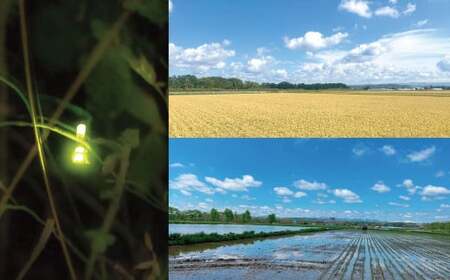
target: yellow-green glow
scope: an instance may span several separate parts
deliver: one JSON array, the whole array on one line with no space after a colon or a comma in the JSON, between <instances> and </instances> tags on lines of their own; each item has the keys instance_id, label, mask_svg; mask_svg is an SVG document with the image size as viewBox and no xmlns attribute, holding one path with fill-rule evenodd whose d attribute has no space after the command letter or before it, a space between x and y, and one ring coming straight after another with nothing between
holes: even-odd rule
<instances>
[{"instance_id":1,"label":"yellow-green glow","mask_svg":"<svg viewBox=\"0 0 450 280\"><path fill-rule=\"evenodd\" d=\"M82 123L80 123L76 128L76 136L79 138L84 139L86 132L86 125Z\"/></svg>"},{"instance_id":2,"label":"yellow-green glow","mask_svg":"<svg viewBox=\"0 0 450 280\"><path fill-rule=\"evenodd\" d=\"M88 153L88 151L85 147L81 146L77 146L74 151L73 155L72 156L72 162L76 164L89 164ZM86 133L86 125L82 123L81 123L77 125L76 130L76 137L80 140L84 140Z\"/></svg>"}]
</instances>

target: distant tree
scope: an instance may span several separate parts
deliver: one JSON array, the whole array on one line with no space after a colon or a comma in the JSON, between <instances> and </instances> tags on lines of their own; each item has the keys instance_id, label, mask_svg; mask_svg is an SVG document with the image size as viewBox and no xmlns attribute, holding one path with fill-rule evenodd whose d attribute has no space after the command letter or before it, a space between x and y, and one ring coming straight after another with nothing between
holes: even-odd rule
<instances>
[{"instance_id":1,"label":"distant tree","mask_svg":"<svg viewBox=\"0 0 450 280\"><path fill-rule=\"evenodd\" d=\"M227 222L232 222L234 219L234 215L232 211L230 209L226 208L224 211L224 215L226 223Z\"/></svg>"},{"instance_id":2,"label":"distant tree","mask_svg":"<svg viewBox=\"0 0 450 280\"><path fill-rule=\"evenodd\" d=\"M210 212L210 219L213 221L219 221L220 217L220 215L218 211L214 208L212 208Z\"/></svg>"},{"instance_id":3,"label":"distant tree","mask_svg":"<svg viewBox=\"0 0 450 280\"><path fill-rule=\"evenodd\" d=\"M249 211L247 210L246 210L243 215L243 223L249 223L251 220L251 215Z\"/></svg>"},{"instance_id":4,"label":"distant tree","mask_svg":"<svg viewBox=\"0 0 450 280\"><path fill-rule=\"evenodd\" d=\"M275 214L272 214L268 215L268 221L271 225L272 224L276 222L276 216Z\"/></svg>"}]
</instances>

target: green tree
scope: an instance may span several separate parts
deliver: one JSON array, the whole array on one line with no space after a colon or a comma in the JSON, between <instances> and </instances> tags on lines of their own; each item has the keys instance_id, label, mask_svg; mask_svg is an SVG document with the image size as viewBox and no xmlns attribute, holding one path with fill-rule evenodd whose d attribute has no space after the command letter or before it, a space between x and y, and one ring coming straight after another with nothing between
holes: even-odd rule
<instances>
[{"instance_id":1,"label":"green tree","mask_svg":"<svg viewBox=\"0 0 450 280\"><path fill-rule=\"evenodd\" d=\"M233 212L229 209L228 208L224 210L225 221L228 222L232 222L234 218L234 216Z\"/></svg>"},{"instance_id":2,"label":"green tree","mask_svg":"<svg viewBox=\"0 0 450 280\"><path fill-rule=\"evenodd\" d=\"M271 225L272 224L276 222L276 216L275 214L272 214L268 215L268 221Z\"/></svg>"},{"instance_id":3,"label":"green tree","mask_svg":"<svg viewBox=\"0 0 450 280\"><path fill-rule=\"evenodd\" d=\"M220 217L220 215L218 211L214 208L212 208L210 212L210 217L212 221L218 221Z\"/></svg>"},{"instance_id":4,"label":"green tree","mask_svg":"<svg viewBox=\"0 0 450 280\"><path fill-rule=\"evenodd\" d=\"M243 222L245 223L249 223L251 220L251 215L249 211L247 210L246 210L243 215Z\"/></svg>"}]
</instances>

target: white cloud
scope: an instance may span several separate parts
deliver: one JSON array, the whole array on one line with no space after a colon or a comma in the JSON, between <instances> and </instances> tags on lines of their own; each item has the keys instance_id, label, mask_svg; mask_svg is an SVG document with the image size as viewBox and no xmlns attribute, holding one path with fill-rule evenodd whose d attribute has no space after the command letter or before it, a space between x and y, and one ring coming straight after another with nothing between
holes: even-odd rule
<instances>
[{"instance_id":1,"label":"white cloud","mask_svg":"<svg viewBox=\"0 0 450 280\"><path fill-rule=\"evenodd\" d=\"M310 31L305 33L303 37L294 38L290 38L286 37L284 39L286 47L290 49L304 49L310 51L315 51L337 45L341 43L344 39L348 37L348 33L343 33L339 32L329 37L325 37L321 32Z\"/></svg>"},{"instance_id":2,"label":"white cloud","mask_svg":"<svg viewBox=\"0 0 450 280\"><path fill-rule=\"evenodd\" d=\"M206 209L210 208L209 204L208 204L204 202L200 202L200 204L199 202L197 206L199 206L197 207L203 210L208 210Z\"/></svg>"},{"instance_id":3,"label":"white cloud","mask_svg":"<svg viewBox=\"0 0 450 280\"><path fill-rule=\"evenodd\" d=\"M358 15L362 17L369 18L372 16L372 13L369 6L369 1L361 0L342 0L339 6L339 9L347 11Z\"/></svg>"},{"instance_id":4,"label":"white cloud","mask_svg":"<svg viewBox=\"0 0 450 280\"><path fill-rule=\"evenodd\" d=\"M327 185L324 183L317 182L315 181L311 182L303 179L301 179L294 182L294 186L299 189L304 190L313 191L318 190L322 190L327 189Z\"/></svg>"},{"instance_id":5,"label":"white cloud","mask_svg":"<svg viewBox=\"0 0 450 280\"><path fill-rule=\"evenodd\" d=\"M312 53L307 61L298 65L297 70L290 76L298 81L310 83L319 82L342 82L350 84L383 83L426 82L435 82L450 81L450 59L446 62L439 63L445 56L450 54L450 41L446 36L434 29L417 29L409 31L385 35L375 41L363 43L349 50L329 50ZM441 71L449 68L449 71Z\"/></svg>"},{"instance_id":6,"label":"white cloud","mask_svg":"<svg viewBox=\"0 0 450 280\"><path fill-rule=\"evenodd\" d=\"M426 26L424 25L428 24L429 20L427 19L423 19L425 20L421 20L416 23L415 26L419 27Z\"/></svg>"},{"instance_id":7,"label":"white cloud","mask_svg":"<svg viewBox=\"0 0 450 280\"><path fill-rule=\"evenodd\" d=\"M436 150L435 146L431 146L433 147L430 147L420 151L416 151L411 153L407 155L407 158L412 162L420 162L424 161L428 159L434 154Z\"/></svg>"},{"instance_id":8,"label":"white cloud","mask_svg":"<svg viewBox=\"0 0 450 280\"><path fill-rule=\"evenodd\" d=\"M416 187L411 179L405 179L400 186L401 187L405 187L410 195L414 195L417 191L418 190L422 188L418 186L417 185Z\"/></svg>"},{"instance_id":9,"label":"white cloud","mask_svg":"<svg viewBox=\"0 0 450 280\"><path fill-rule=\"evenodd\" d=\"M441 203L440 208L450 208L450 204L442 204Z\"/></svg>"},{"instance_id":10,"label":"white cloud","mask_svg":"<svg viewBox=\"0 0 450 280\"><path fill-rule=\"evenodd\" d=\"M393 4L397 4L398 2L398 0L389 0L389 3Z\"/></svg>"},{"instance_id":11,"label":"white cloud","mask_svg":"<svg viewBox=\"0 0 450 280\"><path fill-rule=\"evenodd\" d=\"M437 63L437 66L440 71L446 72L450 72L450 55L447 55L441 60Z\"/></svg>"},{"instance_id":12,"label":"white cloud","mask_svg":"<svg viewBox=\"0 0 450 280\"><path fill-rule=\"evenodd\" d=\"M229 45L229 41L225 40L221 43L216 43L204 44L195 48L185 48L177 46L173 43L169 43L169 62L172 67L182 68L190 70L196 73L206 72L212 69L221 69L225 67L227 59L235 55L235 51L227 49L225 48Z\"/></svg>"},{"instance_id":13,"label":"white cloud","mask_svg":"<svg viewBox=\"0 0 450 280\"><path fill-rule=\"evenodd\" d=\"M325 204L334 204L337 202L334 200L326 200L319 198L314 201L312 202L314 203L322 205Z\"/></svg>"},{"instance_id":14,"label":"white cloud","mask_svg":"<svg viewBox=\"0 0 450 280\"><path fill-rule=\"evenodd\" d=\"M374 59L387 51L387 48L380 42L372 42L374 43L366 44L362 44L355 48L349 51L346 56L343 57L341 61L345 63L358 63L370 61Z\"/></svg>"},{"instance_id":15,"label":"white cloud","mask_svg":"<svg viewBox=\"0 0 450 280\"><path fill-rule=\"evenodd\" d=\"M169 0L169 13L171 13L173 9L173 4L172 0Z\"/></svg>"},{"instance_id":16,"label":"white cloud","mask_svg":"<svg viewBox=\"0 0 450 280\"><path fill-rule=\"evenodd\" d=\"M220 180L216 178L212 177L205 177L205 181L218 188L223 190L230 191L248 191L248 188L253 187L258 187L262 185L262 182L256 180L250 175L245 175L241 178L233 178L235 179L225 178L224 180Z\"/></svg>"},{"instance_id":17,"label":"white cloud","mask_svg":"<svg viewBox=\"0 0 450 280\"><path fill-rule=\"evenodd\" d=\"M439 178L444 177L446 173L442 170L440 170L436 172L435 177Z\"/></svg>"},{"instance_id":18,"label":"white cloud","mask_svg":"<svg viewBox=\"0 0 450 280\"><path fill-rule=\"evenodd\" d=\"M420 193L423 197L429 197L427 198L434 197L440 197L448 195L450 195L450 189L447 188L442 186L426 185Z\"/></svg>"},{"instance_id":19,"label":"white cloud","mask_svg":"<svg viewBox=\"0 0 450 280\"><path fill-rule=\"evenodd\" d=\"M407 6L403 12L403 14L408 15L413 13L413 11L414 13L416 9L416 5L411 3L408 3Z\"/></svg>"},{"instance_id":20,"label":"white cloud","mask_svg":"<svg viewBox=\"0 0 450 280\"><path fill-rule=\"evenodd\" d=\"M344 200L345 203L360 203L362 202L359 196L355 193L348 189L335 189L334 191L333 189L333 194L337 197L338 197Z\"/></svg>"},{"instance_id":21,"label":"white cloud","mask_svg":"<svg viewBox=\"0 0 450 280\"><path fill-rule=\"evenodd\" d=\"M191 195L193 191L196 191L201 192L207 194L214 194L214 191L203 182L202 182L198 179L196 175L192 174L181 174L174 180L170 180L169 183L170 188L178 190L183 194L189 196Z\"/></svg>"},{"instance_id":22,"label":"white cloud","mask_svg":"<svg viewBox=\"0 0 450 280\"><path fill-rule=\"evenodd\" d=\"M352 148L352 152L355 156L360 157L364 155L369 151L368 148L360 146L359 146Z\"/></svg>"},{"instance_id":23,"label":"white cloud","mask_svg":"<svg viewBox=\"0 0 450 280\"><path fill-rule=\"evenodd\" d=\"M409 201L411 198L407 196L401 195L400 194L399 198L406 201Z\"/></svg>"},{"instance_id":24,"label":"white cloud","mask_svg":"<svg viewBox=\"0 0 450 280\"><path fill-rule=\"evenodd\" d=\"M384 145L381 149L380 147L380 151L382 151L385 155L390 156L395 155L396 153L396 151L394 147L390 145Z\"/></svg>"},{"instance_id":25,"label":"white cloud","mask_svg":"<svg viewBox=\"0 0 450 280\"><path fill-rule=\"evenodd\" d=\"M274 187L273 189L277 195L282 196L289 196L294 194L295 193L288 188L286 187Z\"/></svg>"},{"instance_id":26,"label":"white cloud","mask_svg":"<svg viewBox=\"0 0 450 280\"><path fill-rule=\"evenodd\" d=\"M273 61L272 57L268 56L265 56L261 57L253 58L247 61L248 70L251 72L260 72L264 70L268 64L272 62Z\"/></svg>"},{"instance_id":27,"label":"white cloud","mask_svg":"<svg viewBox=\"0 0 450 280\"><path fill-rule=\"evenodd\" d=\"M172 162L169 166L169 167L174 168L183 168L184 166L184 164L177 162L173 163Z\"/></svg>"},{"instance_id":28,"label":"white cloud","mask_svg":"<svg viewBox=\"0 0 450 280\"><path fill-rule=\"evenodd\" d=\"M407 208L409 207L409 204L406 204L394 202L389 202L388 204L392 206Z\"/></svg>"},{"instance_id":29,"label":"white cloud","mask_svg":"<svg viewBox=\"0 0 450 280\"><path fill-rule=\"evenodd\" d=\"M305 196L307 196L308 195L304 192L298 191L300 192L294 192L288 188L286 187L274 187L273 189L275 193L279 196L283 197L283 202L287 203L292 201L288 198L291 196L295 197L296 198L301 198Z\"/></svg>"},{"instance_id":30,"label":"white cloud","mask_svg":"<svg viewBox=\"0 0 450 280\"><path fill-rule=\"evenodd\" d=\"M300 198L308 195L304 192L300 191L299 191L295 193L294 196L296 198Z\"/></svg>"},{"instance_id":31,"label":"white cloud","mask_svg":"<svg viewBox=\"0 0 450 280\"><path fill-rule=\"evenodd\" d=\"M390 191L390 188L381 181L377 182L377 183L373 185L371 189L374 191L378 192L379 193L385 193Z\"/></svg>"},{"instance_id":32,"label":"white cloud","mask_svg":"<svg viewBox=\"0 0 450 280\"><path fill-rule=\"evenodd\" d=\"M393 8L394 7L385 6L380 8L375 11L375 15L380 16L386 16L390 17L395 18L399 17L400 14L397 9Z\"/></svg>"},{"instance_id":33,"label":"white cloud","mask_svg":"<svg viewBox=\"0 0 450 280\"><path fill-rule=\"evenodd\" d=\"M414 187L414 184L412 180L410 179L405 179L402 184L403 184L403 186L407 188L411 188Z\"/></svg>"}]
</instances>

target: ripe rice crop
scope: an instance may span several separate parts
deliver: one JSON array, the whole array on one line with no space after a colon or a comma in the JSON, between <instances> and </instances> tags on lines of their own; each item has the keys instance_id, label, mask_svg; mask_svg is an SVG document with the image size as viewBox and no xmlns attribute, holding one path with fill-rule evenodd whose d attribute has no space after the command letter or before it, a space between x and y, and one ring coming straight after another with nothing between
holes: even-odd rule
<instances>
[{"instance_id":1,"label":"ripe rice crop","mask_svg":"<svg viewBox=\"0 0 450 280\"><path fill-rule=\"evenodd\" d=\"M174 95L170 95L170 120L169 129L170 137L450 137L450 92L446 91L376 92L342 92L322 91L324 92L292 93L251 93Z\"/></svg>"}]
</instances>

